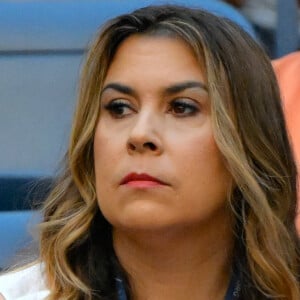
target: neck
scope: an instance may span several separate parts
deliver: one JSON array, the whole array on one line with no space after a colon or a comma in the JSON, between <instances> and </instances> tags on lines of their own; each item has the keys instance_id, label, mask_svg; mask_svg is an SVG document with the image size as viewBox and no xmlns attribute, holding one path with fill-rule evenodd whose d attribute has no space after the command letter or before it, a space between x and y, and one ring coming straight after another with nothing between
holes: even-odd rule
<instances>
[{"instance_id":1,"label":"neck","mask_svg":"<svg viewBox=\"0 0 300 300\"><path fill-rule=\"evenodd\" d=\"M214 299L223 299L230 279L231 257L233 236L231 228L222 224L213 224L210 226L198 226L182 228L180 230L142 231L135 231L120 229L114 229L113 233L114 247L118 258L122 266L128 275L129 282L132 290L132 299L136 300L153 299L157 300L170 299L176 300L189 299L197 299L201 300Z\"/></svg>"}]
</instances>

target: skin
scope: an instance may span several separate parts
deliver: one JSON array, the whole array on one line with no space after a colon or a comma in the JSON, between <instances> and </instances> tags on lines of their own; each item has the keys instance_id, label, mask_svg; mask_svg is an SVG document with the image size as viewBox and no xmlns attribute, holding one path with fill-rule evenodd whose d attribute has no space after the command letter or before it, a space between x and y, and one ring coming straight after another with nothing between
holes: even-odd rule
<instances>
[{"instance_id":1,"label":"skin","mask_svg":"<svg viewBox=\"0 0 300 300\"><path fill-rule=\"evenodd\" d=\"M114 248L121 263L130 276L134 299L223 299L229 279L230 256L232 241L232 216L226 205L226 194L231 185L231 177L225 166L221 155L215 143L211 124L210 103L206 87L205 71L191 50L183 41L174 38L141 36L137 35L128 38L121 44L109 68L103 87L101 98L101 111L94 138L94 153L97 197L100 209L105 217L113 226ZM131 172L145 173L157 178L166 184L120 184L123 178Z\"/></svg>"}]
</instances>

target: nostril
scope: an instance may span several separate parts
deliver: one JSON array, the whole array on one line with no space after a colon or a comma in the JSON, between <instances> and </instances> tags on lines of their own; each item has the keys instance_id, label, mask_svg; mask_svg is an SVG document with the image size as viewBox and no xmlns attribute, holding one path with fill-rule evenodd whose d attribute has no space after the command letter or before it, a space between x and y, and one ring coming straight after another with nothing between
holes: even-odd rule
<instances>
[{"instance_id":1,"label":"nostril","mask_svg":"<svg viewBox=\"0 0 300 300\"><path fill-rule=\"evenodd\" d=\"M158 150L158 146L155 143L151 142L146 142L142 143L136 142L128 142L127 145L128 152L129 151L133 153L134 152L143 152L147 151L156 152Z\"/></svg>"},{"instance_id":2,"label":"nostril","mask_svg":"<svg viewBox=\"0 0 300 300\"><path fill-rule=\"evenodd\" d=\"M135 151L136 150L136 146L134 144L130 143L129 142L128 146L130 150Z\"/></svg>"},{"instance_id":3,"label":"nostril","mask_svg":"<svg viewBox=\"0 0 300 300\"><path fill-rule=\"evenodd\" d=\"M148 142L144 144L144 147L148 148L153 151L155 151L157 148L155 144L151 142Z\"/></svg>"}]
</instances>

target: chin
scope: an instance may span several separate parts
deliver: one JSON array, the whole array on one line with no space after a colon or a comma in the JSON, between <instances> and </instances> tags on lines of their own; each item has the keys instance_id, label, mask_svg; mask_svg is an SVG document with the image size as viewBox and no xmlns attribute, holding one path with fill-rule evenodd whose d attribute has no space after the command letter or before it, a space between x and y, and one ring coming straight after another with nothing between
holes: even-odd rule
<instances>
[{"instance_id":1,"label":"chin","mask_svg":"<svg viewBox=\"0 0 300 300\"><path fill-rule=\"evenodd\" d=\"M118 229L129 231L157 231L169 229L176 223L173 217L169 214L163 214L161 210L147 209L137 209L133 210L127 210L123 212L119 215L104 215L107 220L112 226L113 228Z\"/></svg>"}]
</instances>

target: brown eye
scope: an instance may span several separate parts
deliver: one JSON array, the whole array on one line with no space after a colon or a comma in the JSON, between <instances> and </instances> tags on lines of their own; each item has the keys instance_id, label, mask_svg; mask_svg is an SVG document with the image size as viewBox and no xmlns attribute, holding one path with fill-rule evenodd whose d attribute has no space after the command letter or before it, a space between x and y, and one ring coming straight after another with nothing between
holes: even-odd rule
<instances>
[{"instance_id":1,"label":"brown eye","mask_svg":"<svg viewBox=\"0 0 300 300\"><path fill-rule=\"evenodd\" d=\"M132 113L133 111L132 107L126 102L128 101L120 100L113 100L106 105L104 107L110 114L112 117L117 118L122 118Z\"/></svg>"},{"instance_id":2,"label":"brown eye","mask_svg":"<svg viewBox=\"0 0 300 300\"><path fill-rule=\"evenodd\" d=\"M198 107L194 102L193 100L185 99L177 99L172 102L171 102L169 111L176 116L181 117L192 116L198 113L199 112L199 108Z\"/></svg>"}]
</instances>

